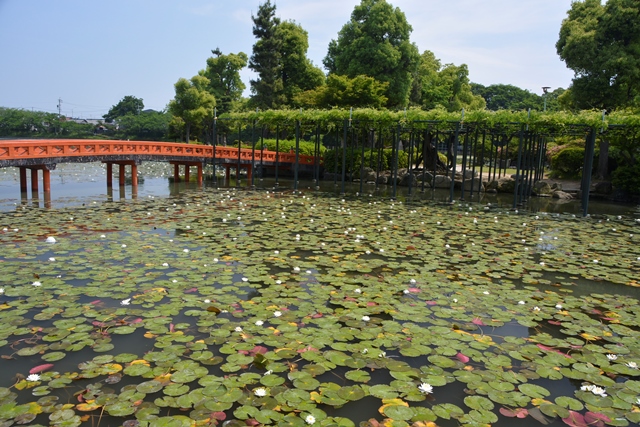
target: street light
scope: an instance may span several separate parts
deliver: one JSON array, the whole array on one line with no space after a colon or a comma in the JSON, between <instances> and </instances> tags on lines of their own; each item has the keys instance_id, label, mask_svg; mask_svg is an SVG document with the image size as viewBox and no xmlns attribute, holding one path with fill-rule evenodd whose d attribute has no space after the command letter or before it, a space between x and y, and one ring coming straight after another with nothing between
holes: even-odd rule
<instances>
[{"instance_id":1,"label":"street light","mask_svg":"<svg viewBox=\"0 0 640 427\"><path fill-rule=\"evenodd\" d=\"M545 86L546 87L542 87L543 93L544 106L543 111L546 112L547 104L547 95L550 88Z\"/></svg>"}]
</instances>

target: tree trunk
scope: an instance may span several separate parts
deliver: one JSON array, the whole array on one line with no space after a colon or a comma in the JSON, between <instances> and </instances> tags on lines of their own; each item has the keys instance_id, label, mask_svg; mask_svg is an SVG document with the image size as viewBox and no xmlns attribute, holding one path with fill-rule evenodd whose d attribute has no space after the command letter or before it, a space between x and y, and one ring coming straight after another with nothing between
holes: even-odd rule
<instances>
[{"instance_id":1,"label":"tree trunk","mask_svg":"<svg viewBox=\"0 0 640 427\"><path fill-rule=\"evenodd\" d=\"M186 135L186 141L187 145L189 143L190 133L190 123L187 122L185 125Z\"/></svg>"},{"instance_id":2,"label":"tree trunk","mask_svg":"<svg viewBox=\"0 0 640 427\"><path fill-rule=\"evenodd\" d=\"M597 175L599 179L605 180L609 178L608 163L609 142L606 138L601 138L599 146L599 155L598 164Z\"/></svg>"}]
</instances>

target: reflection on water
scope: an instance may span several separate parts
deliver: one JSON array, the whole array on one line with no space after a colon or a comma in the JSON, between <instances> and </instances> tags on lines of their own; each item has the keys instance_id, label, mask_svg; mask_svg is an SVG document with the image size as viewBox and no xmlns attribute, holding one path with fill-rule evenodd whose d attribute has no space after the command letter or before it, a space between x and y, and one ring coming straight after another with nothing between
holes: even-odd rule
<instances>
[{"instance_id":1,"label":"reflection on water","mask_svg":"<svg viewBox=\"0 0 640 427\"><path fill-rule=\"evenodd\" d=\"M164 163L144 162L139 168L140 183L136 192L129 184L122 187L114 186L109 190L106 185L106 168L102 163L60 164L51 173L51 206L55 208L80 205L103 201L124 200L139 197L177 196L185 190L198 190L196 183L170 182L169 178L173 176L172 166ZM32 207L45 207L45 196L41 189L37 199L20 194L18 168L0 168L0 211L11 211L17 206ZM583 213L579 199L563 200L533 197L518 209L533 212L545 212L555 214L574 214L579 216ZM397 186L395 198L406 203L449 203L450 194L448 190L413 187L409 192L409 188ZM512 208L513 194L474 194L472 198L467 192L463 197L458 189L453 196L456 203L480 203L492 209L508 210ZM361 189L360 182L347 182L344 186L345 196L393 198L393 187L385 185L363 184ZM611 203L592 199L589 203L589 212L593 215L629 215L640 216L637 206ZM300 180L298 186L299 190L320 192L335 195L342 195L342 182L326 181ZM290 190L294 188L293 181L288 178L264 178L254 177L254 187L260 189L271 189ZM205 182L203 189L249 187L251 183L243 175L238 182L233 176L228 182L220 175L215 182ZM209 165L204 172L210 174L212 170Z\"/></svg>"}]
</instances>

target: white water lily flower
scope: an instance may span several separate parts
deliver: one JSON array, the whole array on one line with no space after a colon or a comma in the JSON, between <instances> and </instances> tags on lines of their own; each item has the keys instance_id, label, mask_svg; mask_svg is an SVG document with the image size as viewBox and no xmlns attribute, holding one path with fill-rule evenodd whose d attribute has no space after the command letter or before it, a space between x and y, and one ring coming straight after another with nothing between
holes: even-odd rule
<instances>
[{"instance_id":1,"label":"white water lily flower","mask_svg":"<svg viewBox=\"0 0 640 427\"><path fill-rule=\"evenodd\" d=\"M406 289L404 290L403 291L404 294L408 294L411 292L407 289Z\"/></svg>"},{"instance_id":2,"label":"white water lily flower","mask_svg":"<svg viewBox=\"0 0 640 427\"><path fill-rule=\"evenodd\" d=\"M209 299L206 299L205 298L204 303L208 304L211 303L211 300Z\"/></svg>"},{"instance_id":3,"label":"white water lily flower","mask_svg":"<svg viewBox=\"0 0 640 427\"><path fill-rule=\"evenodd\" d=\"M280 284L282 284L282 281L280 280L276 280L275 283L279 285Z\"/></svg>"},{"instance_id":4,"label":"white water lily flower","mask_svg":"<svg viewBox=\"0 0 640 427\"><path fill-rule=\"evenodd\" d=\"M265 323L261 320L257 320L255 323L256 326L261 326Z\"/></svg>"},{"instance_id":5,"label":"white water lily flower","mask_svg":"<svg viewBox=\"0 0 640 427\"><path fill-rule=\"evenodd\" d=\"M560 304L558 304L554 307L557 309L561 309L564 307Z\"/></svg>"},{"instance_id":6,"label":"white water lily flower","mask_svg":"<svg viewBox=\"0 0 640 427\"><path fill-rule=\"evenodd\" d=\"M183 252L188 253L189 251L189 249L185 248L183 251Z\"/></svg>"},{"instance_id":7,"label":"white water lily flower","mask_svg":"<svg viewBox=\"0 0 640 427\"><path fill-rule=\"evenodd\" d=\"M617 355L613 354L608 354L606 355L608 359L608 360L613 361L615 361L618 357Z\"/></svg>"},{"instance_id":8,"label":"white water lily flower","mask_svg":"<svg viewBox=\"0 0 640 427\"><path fill-rule=\"evenodd\" d=\"M49 260L50 262L54 262L56 259L54 257L50 257Z\"/></svg>"},{"instance_id":9,"label":"white water lily flower","mask_svg":"<svg viewBox=\"0 0 640 427\"><path fill-rule=\"evenodd\" d=\"M273 370L270 370L266 371L263 375L263 376L267 376L272 374L273 372Z\"/></svg>"},{"instance_id":10,"label":"white water lily flower","mask_svg":"<svg viewBox=\"0 0 640 427\"><path fill-rule=\"evenodd\" d=\"M102 238L106 238L106 235L103 234L99 236Z\"/></svg>"},{"instance_id":11,"label":"white water lily flower","mask_svg":"<svg viewBox=\"0 0 640 427\"><path fill-rule=\"evenodd\" d=\"M123 300L119 303L124 306L129 305L130 305L131 299L132 298L128 298L128 299Z\"/></svg>"},{"instance_id":12,"label":"white water lily flower","mask_svg":"<svg viewBox=\"0 0 640 427\"><path fill-rule=\"evenodd\" d=\"M279 251L278 250L274 250L274 254L279 254Z\"/></svg>"},{"instance_id":13,"label":"white water lily flower","mask_svg":"<svg viewBox=\"0 0 640 427\"><path fill-rule=\"evenodd\" d=\"M533 308L534 309L532 310L537 312L541 310L538 306L536 306Z\"/></svg>"},{"instance_id":14,"label":"white water lily flower","mask_svg":"<svg viewBox=\"0 0 640 427\"><path fill-rule=\"evenodd\" d=\"M520 305L524 305L525 303L525 301L522 301L522 300L517 303Z\"/></svg>"},{"instance_id":15,"label":"white water lily flower","mask_svg":"<svg viewBox=\"0 0 640 427\"><path fill-rule=\"evenodd\" d=\"M361 320L365 321L369 321L370 319L370 317L365 315L363 316L362 316Z\"/></svg>"},{"instance_id":16,"label":"white water lily flower","mask_svg":"<svg viewBox=\"0 0 640 427\"><path fill-rule=\"evenodd\" d=\"M416 284L416 280L412 278L411 280L410 278L410 284Z\"/></svg>"},{"instance_id":17,"label":"white water lily flower","mask_svg":"<svg viewBox=\"0 0 640 427\"><path fill-rule=\"evenodd\" d=\"M250 280L248 278L244 277L243 276L241 280L244 282L248 282Z\"/></svg>"},{"instance_id":18,"label":"white water lily flower","mask_svg":"<svg viewBox=\"0 0 640 427\"><path fill-rule=\"evenodd\" d=\"M360 288L358 288L354 290L355 293L360 294L362 292Z\"/></svg>"},{"instance_id":19,"label":"white water lily flower","mask_svg":"<svg viewBox=\"0 0 640 427\"><path fill-rule=\"evenodd\" d=\"M423 383L418 386L419 391L425 394L431 394L433 391L433 386L427 383Z\"/></svg>"},{"instance_id":20,"label":"white water lily flower","mask_svg":"<svg viewBox=\"0 0 640 427\"><path fill-rule=\"evenodd\" d=\"M483 291L484 296L485 295L489 295L491 293L488 291Z\"/></svg>"},{"instance_id":21,"label":"white water lily flower","mask_svg":"<svg viewBox=\"0 0 640 427\"><path fill-rule=\"evenodd\" d=\"M382 351L381 351L378 356L380 358L385 358L386 356L386 352Z\"/></svg>"},{"instance_id":22,"label":"white water lily flower","mask_svg":"<svg viewBox=\"0 0 640 427\"><path fill-rule=\"evenodd\" d=\"M274 317L280 317L282 314L282 312L280 311L276 311L273 313Z\"/></svg>"},{"instance_id":23,"label":"white water lily flower","mask_svg":"<svg viewBox=\"0 0 640 427\"><path fill-rule=\"evenodd\" d=\"M454 298L453 301L455 303L459 302L458 301L458 299Z\"/></svg>"},{"instance_id":24,"label":"white water lily flower","mask_svg":"<svg viewBox=\"0 0 640 427\"><path fill-rule=\"evenodd\" d=\"M3 295L5 293L5 289L4 288L0 288L0 295Z\"/></svg>"},{"instance_id":25,"label":"white water lily flower","mask_svg":"<svg viewBox=\"0 0 640 427\"><path fill-rule=\"evenodd\" d=\"M633 362L629 362L625 365L628 366L630 368L634 369L638 369L638 367L637 363L632 361Z\"/></svg>"},{"instance_id":26,"label":"white water lily flower","mask_svg":"<svg viewBox=\"0 0 640 427\"><path fill-rule=\"evenodd\" d=\"M258 397L262 397L266 396L267 392L265 388L261 387L260 387L253 390L254 394Z\"/></svg>"},{"instance_id":27,"label":"white water lily flower","mask_svg":"<svg viewBox=\"0 0 640 427\"><path fill-rule=\"evenodd\" d=\"M583 385L582 387L581 385L581 390L584 391L592 391L595 386L593 385Z\"/></svg>"},{"instance_id":28,"label":"white water lily flower","mask_svg":"<svg viewBox=\"0 0 640 427\"><path fill-rule=\"evenodd\" d=\"M32 286L37 287L43 286L42 285L40 281L35 281L32 284Z\"/></svg>"},{"instance_id":29,"label":"white water lily flower","mask_svg":"<svg viewBox=\"0 0 640 427\"><path fill-rule=\"evenodd\" d=\"M316 418L312 415L307 415L305 418L305 422L310 425L314 424L316 422Z\"/></svg>"},{"instance_id":30,"label":"white water lily flower","mask_svg":"<svg viewBox=\"0 0 640 427\"><path fill-rule=\"evenodd\" d=\"M40 380L41 376L37 374L31 374L27 376L26 380L31 382L35 382Z\"/></svg>"},{"instance_id":31,"label":"white water lily flower","mask_svg":"<svg viewBox=\"0 0 640 427\"><path fill-rule=\"evenodd\" d=\"M605 389L600 387L594 386L591 390L591 391L594 395L598 395L602 397L606 397L607 396L606 391Z\"/></svg>"},{"instance_id":32,"label":"white water lily flower","mask_svg":"<svg viewBox=\"0 0 640 427\"><path fill-rule=\"evenodd\" d=\"M169 264L165 262L165 263L162 264L163 267L168 267L169 265Z\"/></svg>"},{"instance_id":33,"label":"white water lily flower","mask_svg":"<svg viewBox=\"0 0 640 427\"><path fill-rule=\"evenodd\" d=\"M122 244L121 246L122 248L126 248L128 246L126 244Z\"/></svg>"},{"instance_id":34,"label":"white water lily flower","mask_svg":"<svg viewBox=\"0 0 640 427\"><path fill-rule=\"evenodd\" d=\"M57 241L54 237L50 236L48 238L47 236L46 242L49 243L56 243Z\"/></svg>"},{"instance_id":35,"label":"white water lily flower","mask_svg":"<svg viewBox=\"0 0 640 427\"><path fill-rule=\"evenodd\" d=\"M235 332L241 332L243 331L242 327L238 326L236 327L235 328Z\"/></svg>"}]
</instances>

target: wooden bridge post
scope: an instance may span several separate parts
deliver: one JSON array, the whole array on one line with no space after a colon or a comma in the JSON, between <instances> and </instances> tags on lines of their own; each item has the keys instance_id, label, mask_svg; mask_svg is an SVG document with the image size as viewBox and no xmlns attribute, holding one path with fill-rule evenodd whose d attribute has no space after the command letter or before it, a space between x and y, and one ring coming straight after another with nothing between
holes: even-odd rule
<instances>
[{"instance_id":1,"label":"wooden bridge post","mask_svg":"<svg viewBox=\"0 0 640 427\"><path fill-rule=\"evenodd\" d=\"M190 166L189 164L185 164L184 166L185 170L185 182L188 183L189 183L190 179Z\"/></svg>"},{"instance_id":2,"label":"wooden bridge post","mask_svg":"<svg viewBox=\"0 0 640 427\"><path fill-rule=\"evenodd\" d=\"M132 184L132 185L135 189L138 185L137 168L137 164L136 166L135 162L131 164Z\"/></svg>"},{"instance_id":3,"label":"wooden bridge post","mask_svg":"<svg viewBox=\"0 0 640 427\"><path fill-rule=\"evenodd\" d=\"M45 195L50 194L51 189L50 180L50 173L49 169L45 166L43 168L42 166L43 178L43 190L45 194Z\"/></svg>"},{"instance_id":4,"label":"wooden bridge post","mask_svg":"<svg viewBox=\"0 0 640 427\"><path fill-rule=\"evenodd\" d=\"M225 165L225 179L227 183L230 181L230 167L229 165Z\"/></svg>"},{"instance_id":5,"label":"wooden bridge post","mask_svg":"<svg viewBox=\"0 0 640 427\"><path fill-rule=\"evenodd\" d=\"M198 163L197 166L197 182L198 186L202 186L203 182L203 167L202 163Z\"/></svg>"},{"instance_id":6,"label":"wooden bridge post","mask_svg":"<svg viewBox=\"0 0 640 427\"><path fill-rule=\"evenodd\" d=\"M251 183L252 175L252 166L253 165L249 164L247 166L247 179L249 183Z\"/></svg>"},{"instance_id":7,"label":"wooden bridge post","mask_svg":"<svg viewBox=\"0 0 640 427\"><path fill-rule=\"evenodd\" d=\"M119 186L121 187L125 185L125 164L121 164L123 163L119 164Z\"/></svg>"},{"instance_id":8,"label":"wooden bridge post","mask_svg":"<svg viewBox=\"0 0 640 427\"><path fill-rule=\"evenodd\" d=\"M178 163L174 163L174 182L180 182L180 167Z\"/></svg>"},{"instance_id":9,"label":"wooden bridge post","mask_svg":"<svg viewBox=\"0 0 640 427\"><path fill-rule=\"evenodd\" d=\"M38 182L38 169L30 168L31 174L31 180L32 198L37 198L38 196L39 185Z\"/></svg>"},{"instance_id":10,"label":"wooden bridge post","mask_svg":"<svg viewBox=\"0 0 640 427\"><path fill-rule=\"evenodd\" d=\"M107 162L106 165L106 178L107 188L111 188L113 184L113 165L111 162Z\"/></svg>"},{"instance_id":11,"label":"wooden bridge post","mask_svg":"<svg viewBox=\"0 0 640 427\"><path fill-rule=\"evenodd\" d=\"M25 193L28 191L27 178L26 167L22 166L20 168L19 166L20 185L20 189L21 193Z\"/></svg>"}]
</instances>

